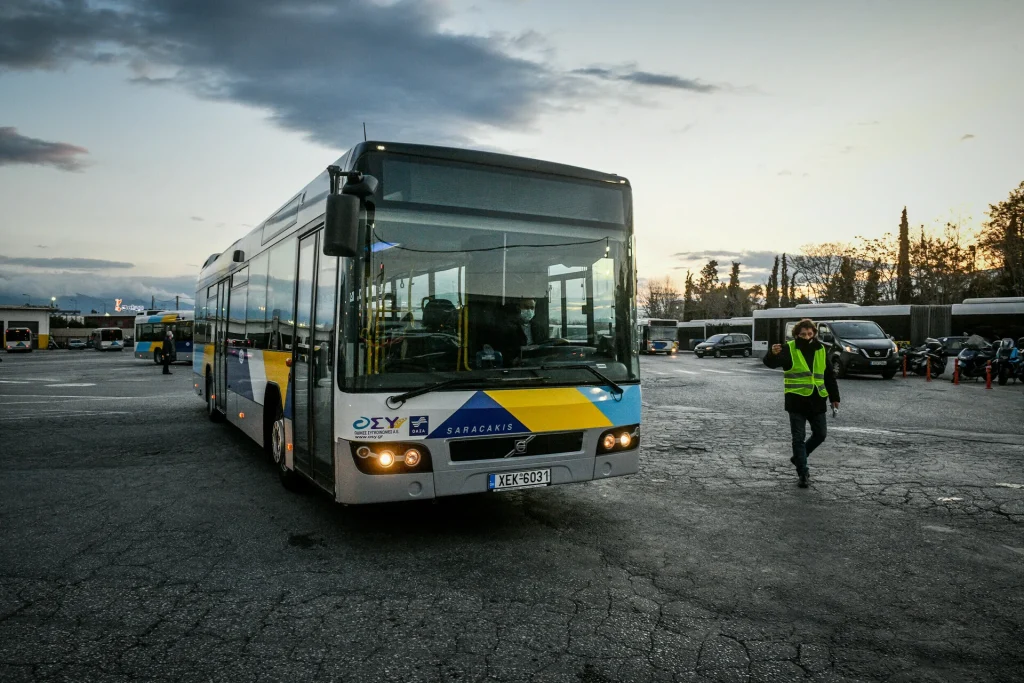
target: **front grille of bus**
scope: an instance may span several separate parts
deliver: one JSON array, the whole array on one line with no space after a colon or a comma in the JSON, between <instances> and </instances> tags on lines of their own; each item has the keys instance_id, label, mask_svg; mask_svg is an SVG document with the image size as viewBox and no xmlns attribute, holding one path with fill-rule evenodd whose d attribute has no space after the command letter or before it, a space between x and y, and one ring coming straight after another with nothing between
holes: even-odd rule
<instances>
[{"instance_id":1,"label":"front grille of bus","mask_svg":"<svg viewBox=\"0 0 1024 683\"><path fill-rule=\"evenodd\" d=\"M584 432L567 432L544 434L459 440L449 442L449 454L452 462L499 459L581 452Z\"/></svg>"}]
</instances>

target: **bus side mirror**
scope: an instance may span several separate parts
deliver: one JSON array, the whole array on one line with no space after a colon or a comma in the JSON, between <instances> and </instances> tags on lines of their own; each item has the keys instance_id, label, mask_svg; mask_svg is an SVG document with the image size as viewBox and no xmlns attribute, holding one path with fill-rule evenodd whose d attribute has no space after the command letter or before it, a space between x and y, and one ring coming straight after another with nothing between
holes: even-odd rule
<instances>
[{"instance_id":1,"label":"bus side mirror","mask_svg":"<svg viewBox=\"0 0 1024 683\"><path fill-rule=\"evenodd\" d=\"M323 253L328 256L353 257L358 254L358 230L361 202L359 197L348 194L332 194L327 197L323 243Z\"/></svg>"}]
</instances>

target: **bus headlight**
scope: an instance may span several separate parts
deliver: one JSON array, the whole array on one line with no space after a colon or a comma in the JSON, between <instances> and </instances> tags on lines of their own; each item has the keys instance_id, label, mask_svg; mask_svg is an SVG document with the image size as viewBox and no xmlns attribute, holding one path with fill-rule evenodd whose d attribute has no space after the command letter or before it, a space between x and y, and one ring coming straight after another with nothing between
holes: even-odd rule
<instances>
[{"instance_id":1,"label":"bus headlight","mask_svg":"<svg viewBox=\"0 0 1024 683\"><path fill-rule=\"evenodd\" d=\"M429 450L421 443L372 442L368 443L349 442L352 460L362 474L379 475L423 473L432 472L432 463ZM344 442L339 442L339 446L344 447Z\"/></svg>"},{"instance_id":2,"label":"bus headlight","mask_svg":"<svg viewBox=\"0 0 1024 683\"><path fill-rule=\"evenodd\" d=\"M410 449L405 452L404 457L404 461L405 465L410 467L414 467L419 464L421 457L420 452L416 449Z\"/></svg>"},{"instance_id":3,"label":"bus headlight","mask_svg":"<svg viewBox=\"0 0 1024 683\"><path fill-rule=\"evenodd\" d=\"M599 438L597 450L598 454L626 451L636 449L639 445L639 424L616 428L603 432Z\"/></svg>"}]
</instances>

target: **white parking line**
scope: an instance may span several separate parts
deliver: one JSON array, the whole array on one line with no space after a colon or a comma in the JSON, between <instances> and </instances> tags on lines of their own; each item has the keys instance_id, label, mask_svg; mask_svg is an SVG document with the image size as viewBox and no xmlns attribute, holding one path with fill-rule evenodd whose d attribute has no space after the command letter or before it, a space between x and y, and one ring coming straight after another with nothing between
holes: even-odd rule
<instances>
[{"instance_id":1,"label":"white parking line","mask_svg":"<svg viewBox=\"0 0 1024 683\"><path fill-rule=\"evenodd\" d=\"M82 416L105 415L118 415L131 414L130 411L62 411L58 412L47 412L44 417L59 417ZM0 421L33 420L38 420L40 416L37 412L33 411L33 413L20 416L14 416L0 417Z\"/></svg>"},{"instance_id":2,"label":"white parking line","mask_svg":"<svg viewBox=\"0 0 1024 683\"><path fill-rule=\"evenodd\" d=\"M56 384L50 384L44 385L49 388L54 387L85 387L96 386L96 383L60 383Z\"/></svg>"},{"instance_id":3,"label":"white parking line","mask_svg":"<svg viewBox=\"0 0 1024 683\"><path fill-rule=\"evenodd\" d=\"M719 374L734 374L732 373L733 372L710 369L706 369L703 371L707 372Z\"/></svg>"}]
</instances>

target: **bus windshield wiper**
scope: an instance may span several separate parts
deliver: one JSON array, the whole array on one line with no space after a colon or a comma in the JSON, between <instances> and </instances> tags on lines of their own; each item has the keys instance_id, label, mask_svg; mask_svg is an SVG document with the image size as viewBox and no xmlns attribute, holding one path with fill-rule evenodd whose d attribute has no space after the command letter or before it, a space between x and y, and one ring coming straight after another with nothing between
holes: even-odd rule
<instances>
[{"instance_id":1,"label":"bus windshield wiper","mask_svg":"<svg viewBox=\"0 0 1024 683\"><path fill-rule=\"evenodd\" d=\"M479 377L455 377L395 395L387 397L386 404L390 409L395 410L402 406L409 399L448 387L481 384L487 385L495 381L493 378ZM543 381L551 378L544 376L536 376L532 377L508 377L496 379L500 382L526 382Z\"/></svg>"},{"instance_id":2,"label":"bus windshield wiper","mask_svg":"<svg viewBox=\"0 0 1024 683\"><path fill-rule=\"evenodd\" d=\"M583 363L574 363L576 364L543 365L537 366L542 370L573 369L579 369L586 370L605 383L611 388L611 393L619 399L624 395L624 390L616 383L591 365Z\"/></svg>"}]
</instances>

